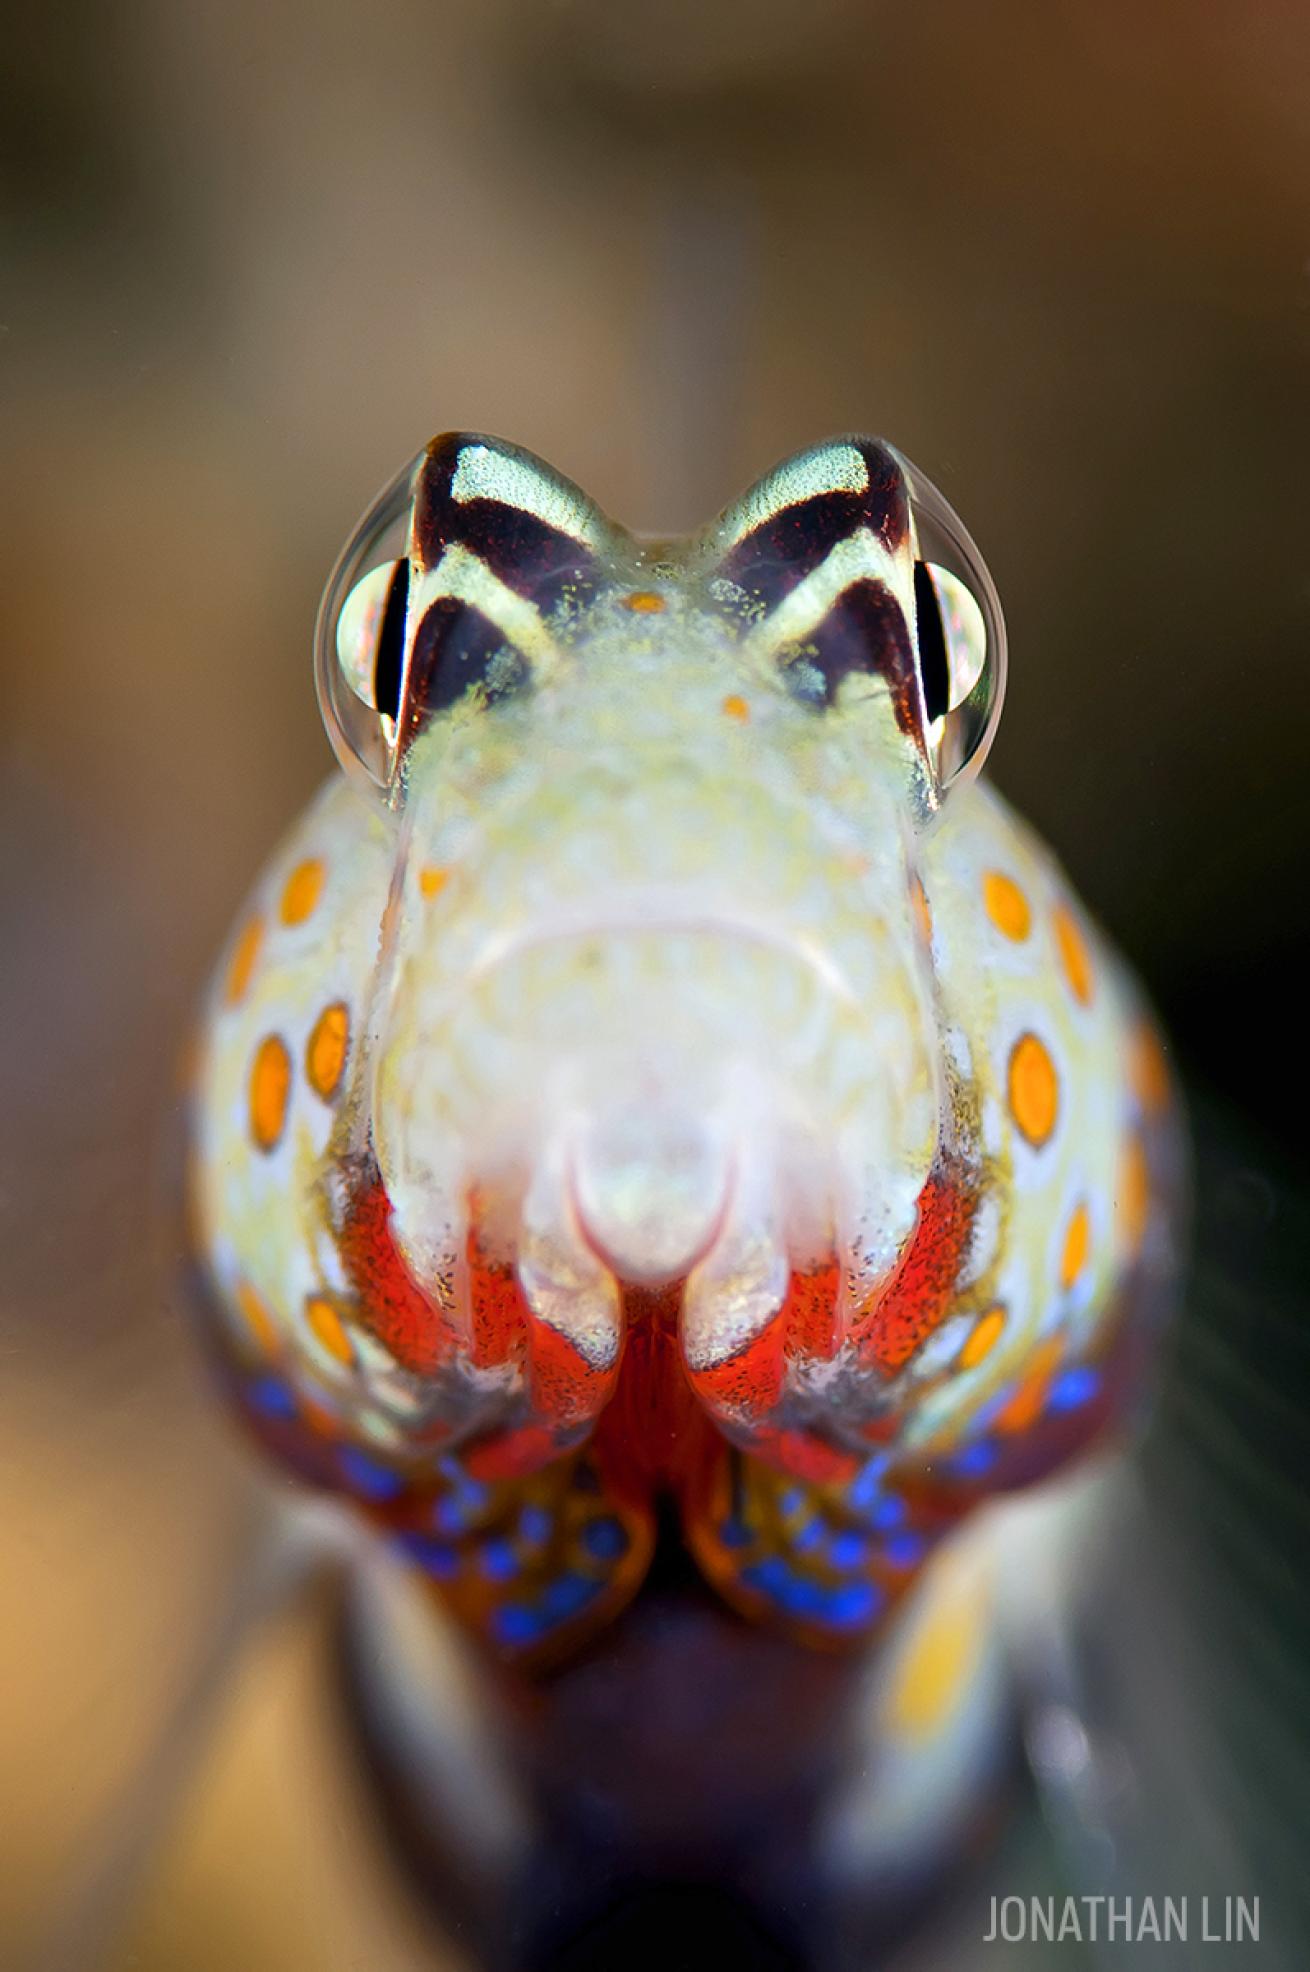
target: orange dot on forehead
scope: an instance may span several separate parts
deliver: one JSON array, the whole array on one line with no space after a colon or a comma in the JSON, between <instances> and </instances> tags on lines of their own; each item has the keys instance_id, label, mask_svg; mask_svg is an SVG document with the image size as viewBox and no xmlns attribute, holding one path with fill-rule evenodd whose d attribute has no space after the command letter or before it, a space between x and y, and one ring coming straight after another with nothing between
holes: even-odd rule
<instances>
[{"instance_id":1,"label":"orange dot on forehead","mask_svg":"<svg viewBox=\"0 0 1310 1972\"><path fill-rule=\"evenodd\" d=\"M1001 871L987 871L983 880L983 892L985 909L993 924L1011 941L1020 942L1027 938L1031 927L1031 911L1026 897L1019 885Z\"/></svg>"},{"instance_id":2,"label":"orange dot on forehead","mask_svg":"<svg viewBox=\"0 0 1310 1972\"><path fill-rule=\"evenodd\" d=\"M987 1310L978 1320L964 1344L959 1357L959 1367L966 1370L975 1367L988 1356L999 1339L1005 1325L1005 1309L998 1304Z\"/></svg>"},{"instance_id":3,"label":"orange dot on forehead","mask_svg":"<svg viewBox=\"0 0 1310 1972\"><path fill-rule=\"evenodd\" d=\"M657 592L646 590L636 590L623 597L623 606L635 613L662 613L666 607L665 598Z\"/></svg>"},{"instance_id":4,"label":"orange dot on forehead","mask_svg":"<svg viewBox=\"0 0 1310 1972\"><path fill-rule=\"evenodd\" d=\"M1082 1274L1087 1262L1090 1248L1090 1217L1085 1203L1080 1202L1072 1213L1066 1231L1060 1259L1059 1276L1061 1287L1066 1290L1072 1288Z\"/></svg>"},{"instance_id":5,"label":"orange dot on forehead","mask_svg":"<svg viewBox=\"0 0 1310 1972\"><path fill-rule=\"evenodd\" d=\"M1086 939L1072 913L1065 906L1059 906L1054 913L1054 929L1061 962L1072 992L1082 1005L1089 1004L1092 996L1094 980L1091 958Z\"/></svg>"},{"instance_id":6,"label":"orange dot on forehead","mask_svg":"<svg viewBox=\"0 0 1310 1972\"><path fill-rule=\"evenodd\" d=\"M324 1008L312 1029L306 1048L306 1074L312 1088L325 1101L331 1100L339 1088L348 1050L350 1025L348 1008L341 1002L335 1002Z\"/></svg>"},{"instance_id":7,"label":"orange dot on forehead","mask_svg":"<svg viewBox=\"0 0 1310 1972\"><path fill-rule=\"evenodd\" d=\"M421 896L429 901L441 894L449 882L449 870L435 865L425 865L419 870L419 885Z\"/></svg>"},{"instance_id":8,"label":"orange dot on forehead","mask_svg":"<svg viewBox=\"0 0 1310 1972\"><path fill-rule=\"evenodd\" d=\"M339 1314L330 1300L320 1295L311 1295L305 1302L305 1320L311 1331L326 1351L346 1367L354 1363L354 1350Z\"/></svg>"},{"instance_id":9,"label":"orange dot on forehead","mask_svg":"<svg viewBox=\"0 0 1310 1972\"><path fill-rule=\"evenodd\" d=\"M1017 1041L1010 1055L1008 1078L1009 1106L1016 1125L1029 1144L1039 1148L1049 1141L1058 1115L1059 1085L1056 1069L1046 1046L1035 1034L1026 1031Z\"/></svg>"},{"instance_id":10,"label":"orange dot on forehead","mask_svg":"<svg viewBox=\"0 0 1310 1972\"><path fill-rule=\"evenodd\" d=\"M245 924L232 950L225 983L225 998L229 1005L237 1005L246 993L257 961L263 938L263 924L261 918L254 916Z\"/></svg>"},{"instance_id":11,"label":"orange dot on forehead","mask_svg":"<svg viewBox=\"0 0 1310 1972\"><path fill-rule=\"evenodd\" d=\"M310 858L302 861L294 868L288 878L281 897L280 913L283 923L289 926L300 924L310 916L318 904L325 882L325 868L320 858Z\"/></svg>"},{"instance_id":12,"label":"orange dot on forehead","mask_svg":"<svg viewBox=\"0 0 1310 1972\"><path fill-rule=\"evenodd\" d=\"M285 1123L291 1084L291 1062L287 1048L278 1035L268 1035L259 1043L252 1064L249 1088L250 1123L255 1144L263 1151L271 1151L280 1140Z\"/></svg>"},{"instance_id":13,"label":"orange dot on forehead","mask_svg":"<svg viewBox=\"0 0 1310 1972\"><path fill-rule=\"evenodd\" d=\"M727 695L722 702L722 711L728 716L740 722L748 722L750 715L750 708L745 698L736 693Z\"/></svg>"}]
</instances>

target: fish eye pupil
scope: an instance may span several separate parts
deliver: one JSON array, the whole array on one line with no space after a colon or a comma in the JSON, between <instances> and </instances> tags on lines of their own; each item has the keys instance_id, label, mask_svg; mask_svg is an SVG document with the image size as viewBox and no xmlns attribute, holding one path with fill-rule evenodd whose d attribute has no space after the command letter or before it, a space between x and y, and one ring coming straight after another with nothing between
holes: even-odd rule
<instances>
[{"instance_id":1,"label":"fish eye pupil","mask_svg":"<svg viewBox=\"0 0 1310 1972\"><path fill-rule=\"evenodd\" d=\"M945 716L950 706L950 669L946 638L936 587L928 564L921 560L915 562L914 579L917 639L920 671L927 718L930 723Z\"/></svg>"},{"instance_id":2,"label":"fish eye pupil","mask_svg":"<svg viewBox=\"0 0 1310 1972\"><path fill-rule=\"evenodd\" d=\"M398 720L410 569L408 559L403 556L397 563L389 586L378 633L374 675L374 693L377 710L394 721Z\"/></svg>"}]
</instances>

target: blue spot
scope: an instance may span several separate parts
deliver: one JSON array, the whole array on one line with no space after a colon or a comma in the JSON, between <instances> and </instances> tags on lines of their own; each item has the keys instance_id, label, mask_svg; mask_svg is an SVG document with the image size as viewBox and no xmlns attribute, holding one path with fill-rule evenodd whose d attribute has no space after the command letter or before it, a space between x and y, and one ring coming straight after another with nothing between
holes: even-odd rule
<instances>
[{"instance_id":1,"label":"blue spot","mask_svg":"<svg viewBox=\"0 0 1310 1972\"><path fill-rule=\"evenodd\" d=\"M579 1613L604 1587L603 1583L570 1570L559 1576L549 1585L541 1599L540 1608L544 1621L549 1624L562 1622Z\"/></svg>"},{"instance_id":2,"label":"blue spot","mask_svg":"<svg viewBox=\"0 0 1310 1972\"><path fill-rule=\"evenodd\" d=\"M779 1510L784 1517L791 1517L802 1511L806 1503L806 1493L800 1488L789 1488L779 1498Z\"/></svg>"},{"instance_id":3,"label":"blue spot","mask_svg":"<svg viewBox=\"0 0 1310 1972\"><path fill-rule=\"evenodd\" d=\"M844 1585L829 1592L827 1598L826 1619L836 1627L857 1627L869 1622L877 1615L886 1598L876 1584L867 1580Z\"/></svg>"},{"instance_id":4,"label":"blue spot","mask_svg":"<svg viewBox=\"0 0 1310 1972\"><path fill-rule=\"evenodd\" d=\"M792 1551L796 1553L808 1552L824 1540L827 1529L823 1518L815 1517L806 1525L796 1531L791 1540Z\"/></svg>"},{"instance_id":5,"label":"blue spot","mask_svg":"<svg viewBox=\"0 0 1310 1972\"><path fill-rule=\"evenodd\" d=\"M876 1584L866 1581L852 1583L833 1588L795 1573L778 1557L767 1558L742 1570L741 1579L748 1586L764 1594L791 1615L840 1627L852 1627L870 1620L880 1607L883 1597Z\"/></svg>"},{"instance_id":6,"label":"blue spot","mask_svg":"<svg viewBox=\"0 0 1310 1972\"><path fill-rule=\"evenodd\" d=\"M903 1499L893 1494L887 1494L881 1498L870 1518L870 1524L877 1531L882 1532L900 1526L906 1517L906 1507Z\"/></svg>"},{"instance_id":7,"label":"blue spot","mask_svg":"<svg viewBox=\"0 0 1310 1972\"><path fill-rule=\"evenodd\" d=\"M582 1543L588 1553L594 1558L601 1561L615 1561L626 1552L629 1544L627 1531L617 1518L609 1517L593 1520L586 1525L582 1534Z\"/></svg>"},{"instance_id":8,"label":"blue spot","mask_svg":"<svg viewBox=\"0 0 1310 1972\"><path fill-rule=\"evenodd\" d=\"M861 1567L869 1558L871 1551L871 1543L865 1535L852 1531L843 1531L834 1535L829 1545L828 1555L831 1566L843 1570L851 1570Z\"/></svg>"},{"instance_id":9,"label":"blue spot","mask_svg":"<svg viewBox=\"0 0 1310 1972\"><path fill-rule=\"evenodd\" d=\"M1078 1366L1063 1372L1054 1382L1047 1399L1047 1408L1054 1412L1062 1412L1077 1408L1090 1400L1099 1386L1100 1378L1096 1371L1086 1366Z\"/></svg>"},{"instance_id":10,"label":"blue spot","mask_svg":"<svg viewBox=\"0 0 1310 1972\"><path fill-rule=\"evenodd\" d=\"M877 1455L868 1460L849 1485L847 1497L852 1508L859 1513L871 1512L878 1505L882 1481L888 1462L884 1455Z\"/></svg>"},{"instance_id":11,"label":"blue spot","mask_svg":"<svg viewBox=\"0 0 1310 1972\"><path fill-rule=\"evenodd\" d=\"M481 1570L489 1579L503 1581L512 1578L518 1571L518 1561L512 1545L507 1539L497 1538L487 1541L482 1547L479 1558Z\"/></svg>"},{"instance_id":12,"label":"blue spot","mask_svg":"<svg viewBox=\"0 0 1310 1972\"><path fill-rule=\"evenodd\" d=\"M521 1539L528 1545L536 1546L544 1544L549 1538L553 1525L553 1517L549 1511L539 1506L527 1505L521 1511L518 1522L518 1532Z\"/></svg>"},{"instance_id":13,"label":"blue spot","mask_svg":"<svg viewBox=\"0 0 1310 1972\"><path fill-rule=\"evenodd\" d=\"M486 1486L462 1477L451 1492L439 1496L433 1507L433 1522L439 1531L450 1534L466 1531L489 1500Z\"/></svg>"},{"instance_id":14,"label":"blue spot","mask_svg":"<svg viewBox=\"0 0 1310 1972\"><path fill-rule=\"evenodd\" d=\"M994 1444L986 1440L980 1440L961 1451L957 1456L947 1462L947 1470L951 1475L963 1478L972 1478L982 1476L996 1463L997 1449Z\"/></svg>"},{"instance_id":15,"label":"blue spot","mask_svg":"<svg viewBox=\"0 0 1310 1972\"><path fill-rule=\"evenodd\" d=\"M506 1604L492 1613L492 1630L499 1641L507 1645L523 1645L537 1640L545 1626L541 1617L531 1606L523 1603Z\"/></svg>"},{"instance_id":16,"label":"blue spot","mask_svg":"<svg viewBox=\"0 0 1310 1972\"><path fill-rule=\"evenodd\" d=\"M395 1547L405 1557L438 1579L448 1579L458 1571L458 1555L451 1546L419 1532L409 1532L396 1537Z\"/></svg>"},{"instance_id":17,"label":"blue spot","mask_svg":"<svg viewBox=\"0 0 1310 1972\"><path fill-rule=\"evenodd\" d=\"M819 1616L827 1594L822 1586L794 1572L780 1557L770 1556L741 1570L741 1579L749 1587L757 1589L790 1614L805 1617Z\"/></svg>"},{"instance_id":18,"label":"blue spot","mask_svg":"<svg viewBox=\"0 0 1310 1972\"><path fill-rule=\"evenodd\" d=\"M437 1468L441 1475L453 1485L458 1486L463 1483L465 1476L463 1468L459 1461L451 1454L444 1454L437 1460Z\"/></svg>"},{"instance_id":19,"label":"blue spot","mask_svg":"<svg viewBox=\"0 0 1310 1972\"><path fill-rule=\"evenodd\" d=\"M912 1532L903 1532L895 1535L886 1542L883 1552L888 1565L899 1571L912 1569L921 1561L926 1551L927 1544L922 1537Z\"/></svg>"},{"instance_id":20,"label":"blue spot","mask_svg":"<svg viewBox=\"0 0 1310 1972\"><path fill-rule=\"evenodd\" d=\"M351 1487L368 1499L381 1502L393 1500L404 1491L405 1481L399 1473L375 1460L354 1447L344 1447L339 1454L339 1466Z\"/></svg>"},{"instance_id":21,"label":"blue spot","mask_svg":"<svg viewBox=\"0 0 1310 1972\"><path fill-rule=\"evenodd\" d=\"M432 1513L433 1524L443 1534L456 1534L467 1530L468 1518L461 1500L457 1494L446 1494L438 1497L434 1503Z\"/></svg>"},{"instance_id":22,"label":"blue spot","mask_svg":"<svg viewBox=\"0 0 1310 1972\"><path fill-rule=\"evenodd\" d=\"M754 1538L752 1531L739 1519L731 1517L721 1523L719 1529L719 1537L723 1544L731 1549L749 1546Z\"/></svg>"},{"instance_id":23,"label":"blue spot","mask_svg":"<svg viewBox=\"0 0 1310 1972\"><path fill-rule=\"evenodd\" d=\"M266 1416L277 1421L288 1421L296 1418L297 1410L295 1399L290 1389L276 1377L270 1375L260 1379L248 1388L248 1399Z\"/></svg>"},{"instance_id":24,"label":"blue spot","mask_svg":"<svg viewBox=\"0 0 1310 1972\"><path fill-rule=\"evenodd\" d=\"M767 1556L742 1568L741 1579L743 1583L775 1600L783 1600L795 1576L779 1556Z\"/></svg>"}]
</instances>

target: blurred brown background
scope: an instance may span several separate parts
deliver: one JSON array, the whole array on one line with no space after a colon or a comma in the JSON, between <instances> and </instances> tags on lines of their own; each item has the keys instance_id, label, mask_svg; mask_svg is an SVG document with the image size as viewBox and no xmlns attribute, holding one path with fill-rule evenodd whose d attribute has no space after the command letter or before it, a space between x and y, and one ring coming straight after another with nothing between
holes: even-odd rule
<instances>
[{"instance_id":1,"label":"blurred brown background","mask_svg":"<svg viewBox=\"0 0 1310 1972\"><path fill-rule=\"evenodd\" d=\"M436 428L481 426L535 447L639 528L695 523L785 450L844 427L884 432L940 482L984 546L1010 617L1013 688L993 766L1143 970L1175 1030L1185 1067L1300 1159L1302 1124L1286 1093L1301 1022L1310 634L1310 10L1294 4L881 5L868 0L678 0L639 11L594 0L167 4L9 10L3 89L0 511L3 804L0 1541L0 1964L34 1939L70 1857L123 1780L221 1602L251 1515L251 1476L211 1415L158 1265L156 1152L185 1014L246 881L328 764L307 659L316 596L339 543L374 488ZM433 1962L354 1795L312 1636L294 1632L262 1653L242 1682L122 1950L140 1968L415 1966Z\"/></svg>"}]
</instances>

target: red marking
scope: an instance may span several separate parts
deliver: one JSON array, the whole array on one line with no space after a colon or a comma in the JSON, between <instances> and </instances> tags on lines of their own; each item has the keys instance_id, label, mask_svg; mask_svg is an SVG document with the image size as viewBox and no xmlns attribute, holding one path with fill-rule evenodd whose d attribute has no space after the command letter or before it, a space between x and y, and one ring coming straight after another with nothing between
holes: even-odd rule
<instances>
[{"instance_id":1,"label":"red marking","mask_svg":"<svg viewBox=\"0 0 1310 1972\"><path fill-rule=\"evenodd\" d=\"M594 1418L605 1404L618 1377L621 1350L612 1365L601 1369L590 1364L571 1340L544 1320L528 1317L529 1384L534 1410L567 1430Z\"/></svg>"},{"instance_id":2,"label":"red marking","mask_svg":"<svg viewBox=\"0 0 1310 1972\"><path fill-rule=\"evenodd\" d=\"M479 1368L497 1366L522 1355L531 1314L516 1273L510 1264L488 1260L475 1228L471 1227L467 1239L467 1252L472 1363Z\"/></svg>"},{"instance_id":3,"label":"red marking","mask_svg":"<svg viewBox=\"0 0 1310 1972\"><path fill-rule=\"evenodd\" d=\"M792 1271L781 1313L787 1356L831 1361L839 1346L841 1338L837 1310L842 1281L841 1269L835 1256L806 1274Z\"/></svg>"},{"instance_id":4,"label":"red marking","mask_svg":"<svg viewBox=\"0 0 1310 1972\"><path fill-rule=\"evenodd\" d=\"M961 1168L945 1167L931 1173L919 1197L917 1225L888 1281L859 1322L856 1333L861 1360L890 1375L901 1369L944 1318L952 1301L977 1206L976 1187Z\"/></svg>"},{"instance_id":5,"label":"red marking","mask_svg":"<svg viewBox=\"0 0 1310 1972\"><path fill-rule=\"evenodd\" d=\"M339 1241L342 1262L358 1300L361 1321L405 1368L419 1375L433 1374L452 1353L456 1333L446 1313L421 1289L405 1267L391 1229L392 1207L375 1167L367 1178L351 1195Z\"/></svg>"},{"instance_id":6,"label":"red marking","mask_svg":"<svg viewBox=\"0 0 1310 1972\"><path fill-rule=\"evenodd\" d=\"M763 1460L797 1478L818 1485L838 1484L853 1478L860 1460L853 1454L833 1446L818 1436L807 1432L792 1429L758 1434L753 1450Z\"/></svg>"},{"instance_id":7,"label":"red marking","mask_svg":"<svg viewBox=\"0 0 1310 1972\"><path fill-rule=\"evenodd\" d=\"M728 1359L704 1369L688 1370L692 1387L710 1409L747 1426L769 1415L777 1406L783 1394L785 1375L786 1334L783 1318L786 1302L758 1334Z\"/></svg>"},{"instance_id":8,"label":"red marking","mask_svg":"<svg viewBox=\"0 0 1310 1972\"><path fill-rule=\"evenodd\" d=\"M659 1491L684 1492L705 1460L723 1452L724 1444L696 1398L682 1358L677 1326L683 1293L681 1283L661 1290L628 1288L624 1294L625 1344L614 1392L599 1421L592 1445L608 1483L623 1499L644 1505Z\"/></svg>"},{"instance_id":9,"label":"red marking","mask_svg":"<svg viewBox=\"0 0 1310 1972\"><path fill-rule=\"evenodd\" d=\"M558 1456L559 1448L555 1433L543 1424L532 1424L517 1430L496 1433L470 1446L463 1455L463 1462L470 1476L480 1481L498 1481L520 1478L540 1469Z\"/></svg>"},{"instance_id":10,"label":"red marking","mask_svg":"<svg viewBox=\"0 0 1310 1972\"><path fill-rule=\"evenodd\" d=\"M836 1256L807 1272L792 1271L781 1308L761 1332L729 1359L708 1369L687 1372L689 1386L712 1413L750 1432L753 1451L772 1465L814 1483L836 1483L854 1474L856 1458L829 1445L820 1435L798 1429L774 1429L767 1423L783 1399L788 1365L792 1360L832 1360L842 1340L837 1311L843 1275Z\"/></svg>"}]
</instances>

